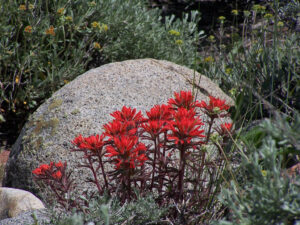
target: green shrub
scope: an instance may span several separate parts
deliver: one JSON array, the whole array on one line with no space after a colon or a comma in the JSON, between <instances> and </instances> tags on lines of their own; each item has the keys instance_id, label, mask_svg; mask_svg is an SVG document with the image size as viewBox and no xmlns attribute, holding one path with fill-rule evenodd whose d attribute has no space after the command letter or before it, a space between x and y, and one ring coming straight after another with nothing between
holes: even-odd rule
<instances>
[{"instance_id":1,"label":"green shrub","mask_svg":"<svg viewBox=\"0 0 300 225\"><path fill-rule=\"evenodd\" d=\"M241 157L241 163L236 169L236 176L239 183L231 183L231 187L223 188L220 200L228 209L227 221L220 221L215 224L296 224L300 223L300 179L299 172L291 173L286 169L299 162L300 151L299 146L299 135L300 131L299 120L300 116L297 114L289 122L285 118L267 119L241 136L240 140L245 149Z\"/></svg>"},{"instance_id":2,"label":"green shrub","mask_svg":"<svg viewBox=\"0 0 300 225\"><path fill-rule=\"evenodd\" d=\"M22 3L10 0L11 1L1 1L0 10L1 23L0 28L1 35L0 46L0 107L5 119L6 115L11 111L18 114L27 113L35 108L55 91L91 67L96 67L108 62L150 57L159 59L163 59L189 66L193 64L196 52L196 42L200 35L196 25L200 18L196 12L192 12L190 16L186 15L182 21L177 20L173 17L166 18L166 25L161 24L160 9L146 9L146 1L132 0L107 0L86 1L82 0L70 1L65 0L55 1L26 1ZM175 30L177 35L172 34L171 30Z\"/></svg>"},{"instance_id":3,"label":"green shrub","mask_svg":"<svg viewBox=\"0 0 300 225\"><path fill-rule=\"evenodd\" d=\"M150 223L153 224L157 224L162 220L168 209L161 207L156 204L152 195L149 195L144 197L139 197L137 200L122 204L115 198L109 200L105 197L101 198L98 202L94 201L90 206L87 214L79 213L79 214L74 212L72 215L66 216L53 216L51 223L59 225L82 225L86 222L93 222L100 225L105 224L126 224L137 225Z\"/></svg>"}]
</instances>

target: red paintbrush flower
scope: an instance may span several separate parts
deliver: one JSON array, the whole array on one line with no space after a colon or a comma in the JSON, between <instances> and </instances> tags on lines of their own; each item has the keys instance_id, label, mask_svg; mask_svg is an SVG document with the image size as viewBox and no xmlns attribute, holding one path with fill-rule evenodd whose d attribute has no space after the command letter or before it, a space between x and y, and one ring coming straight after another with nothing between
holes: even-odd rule
<instances>
[{"instance_id":1,"label":"red paintbrush flower","mask_svg":"<svg viewBox=\"0 0 300 225\"><path fill-rule=\"evenodd\" d=\"M140 122L144 119L140 110L137 114L136 111L136 109L132 109L129 107L123 106L122 110L120 111L116 111L110 114L112 116L117 120L121 122L134 122L135 124Z\"/></svg>"},{"instance_id":2,"label":"red paintbrush flower","mask_svg":"<svg viewBox=\"0 0 300 225\"><path fill-rule=\"evenodd\" d=\"M209 115L209 116L216 115L217 115L223 112L223 111L227 111L230 107L229 105L225 104L225 100L222 100L218 98L214 98L213 96L209 96L210 100L208 106L207 103L205 101L201 101L200 105L199 106L204 109L205 113Z\"/></svg>"},{"instance_id":3,"label":"red paintbrush flower","mask_svg":"<svg viewBox=\"0 0 300 225\"><path fill-rule=\"evenodd\" d=\"M135 168L136 166L140 166L144 164L144 161L148 159L145 155L146 147L143 143L138 143L138 137L134 136L123 136L119 137L114 137L114 144L106 147L107 154L105 155L108 157L114 157L115 165L116 165L116 169L124 169Z\"/></svg>"},{"instance_id":4,"label":"red paintbrush flower","mask_svg":"<svg viewBox=\"0 0 300 225\"><path fill-rule=\"evenodd\" d=\"M59 180L62 176L61 170L60 172L59 170L54 173L52 175L53 178Z\"/></svg>"},{"instance_id":5,"label":"red paintbrush flower","mask_svg":"<svg viewBox=\"0 0 300 225\"><path fill-rule=\"evenodd\" d=\"M60 160L57 164L56 162L55 165L57 168L61 168L65 166L64 165Z\"/></svg>"},{"instance_id":6,"label":"red paintbrush flower","mask_svg":"<svg viewBox=\"0 0 300 225\"><path fill-rule=\"evenodd\" d=\"M147 123L143 123L141 126L145 132L146 132L153 138L157 137L159 134L165 131L164 126L165 128L166 123L165 121L157 120L149 120Z\"/></svg>"},{"instance_id":7,"label":"red paintbrush flower","mask_svg":"<svg viewBox=\"0 0 300 225\"><path fill-rule=\"evenodd\" d=\"M113 139L115 137L126 135L135 135L137 130L137 129L132 127L132 125L128 122L121 122L117 120L113 120L113 121L108 123L103 126L104 131L105 129L104 135L109 137L109 140Z\"/></svg>"},{"instance_id":8,"label":"red paintbrush flower","mask_svg":"<svg viewBox=\"0 0 300 225\"><path fill-rule=\"evenodd\" d=\"M43 164L41 165L37 168L32 171L32 173L38 176L42 176L47 174L46 173L52 170L53 166L53 162L50 162L49 166L48 164Z\"/></svg>"},{"instance_id":9,"label":"red paintbrush flower","mask_svg":"<svg viewBox=\"0 0 300 225\"><path fill-rule=\"evenodd\" d=\"M86 138L82 137L82 135L79 136L75 138L72 142L72 143L80 149L87 149L93 151L97 151L101 150L103 146L105 143L103 139L104 139L104 135L102 133L101 137L100 135L92 136L90 136Z\"/></svg>"},{"instance_id":10,"label":"red paintbrush flower","mask_svg":"<svg viewBox=\"0 0 300 225\"><path fill-rule=\"evenodd\" d=\"M170 106L172 105L176 107L177 108L181 108L192 109L200 105L198 101L194 101L194 96L193 96L191 91L180 91L180 93L178 93L174 92L175 98L176 99L169 99L168 103Z\"/></svg>"},{"instance_id":11,"label":"red paintbrush flower","mask_svg":"<svg viewBox=\"0 0 300 225\"><path fill-rule=\"evenodd\" d=\"M175 140L175 144L191 144L191 140L195 138L196 139L202 138L206 136L201 134L205 131L200 129L202 125L204 125L201 121L199 117L195 117L195 113L194 110L188 110L184 108L179 108L177 112L174 113L174 121L172 121L168 122L168 124L166 128L170 130L171 134L168 135L168 139L171 140Z\"/></svg>"},{"instance_id":12,"label":"red paintbrush flower","mask_svg":"<svg viewBox=\"0 0 300 225\"><path fill-rule=\"evenodd\" d=\"M223 125L222 123L219 129L216 128L217 131L222 137L223 135L226 136L230 133L231 133L232 127L232 123L224 123Z\"/></svg>"},{"instance_id":13,"label":"red paintbrush flower","mask_svg":"<svg viewBox=\"0 0 300 225\"><path fill-rule=\"evenodd\" d=\"M148 111L146 113L148 117L148 120L152 120L155 121L155 120L159 121L163 121L170 120L172 117L172 108L170 106L166 105L162 104L164 105L156 105Z\"/></svg>"}]
</instances>

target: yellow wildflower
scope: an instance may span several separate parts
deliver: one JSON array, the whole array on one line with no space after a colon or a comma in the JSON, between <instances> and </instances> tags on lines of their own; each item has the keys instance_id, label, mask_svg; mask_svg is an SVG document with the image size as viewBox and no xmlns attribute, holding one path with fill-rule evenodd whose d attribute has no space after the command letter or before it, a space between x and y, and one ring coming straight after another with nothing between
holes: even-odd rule
<instances>
[{"instance_id":1,"label":"yellow wildflower","mask_svg":"<svg viewBox=\"0 0 300 225\"><path fill-rule=\"evenodd\" d=\"M281 21L280 20L277 24L278 27L283 27L284 25L285 24Z\"/></svg>"},{"instance_id":2,"label":"yellow wildflower","mask_svg":"<svg viewBox=\"0 0 300 225\"><path fill-rule=\"evenodd\" d=\"M231 11L232 14L236 16L238 15L238 10L235 9Z\"/></svg>"},{"instance_id":3,"label":"yellow wildflower","mask_svg":"<svg viewBox=\"0 0 300 225\"><path fill-rule=\"evenodd\" d=\"M205 58L204 61L209 63L210 62L214 62L214 58L211 56L209 56Z\"/></svg>"},{"instance_id":4,"label":"yellow wildflower","mask_svg":"<svg viewBox=\"0 0 300 225\"><path fill-rule=\"evenodd\" d=\"M235 96L237 92L238 91L234 88L233 88L229 90L229 93L232 95L230 96Z\"/></svg>"},{"instance_id":5,"label":"yellow wildflower","mask_svg":"<svg viewBox=\"0 0 300 225\"><path fill-rule=\"evenodd\" d=\"M265 170L261 170L262 176L266 177L267 175L267 171Z\"/></svg>"},{"instance_id":6,"label":"yellow wildflower","mask_svg":"<svg viewBox=\"0 0 300 225\"><path fill-rule=\"evenodd\" d=\"M210 41L211 42L215 42L215 36L211 35L208 37L209 42Z\"/></svg>"},{"instance_id":7,"label":"yellow wildflower","mask_svg":"<svg viewBox=\"0 0 300 225\"><path fill-rule=\"evenodd\" d=\"M106 31L108 30L108 26L105 24L103 24L102 27L103 30Z\"/></svg>"},{"instance_id":8,"label":"yellow wildflower","mask_svg":"<svg viewBox=\"0 0 300 225\"><path fill-rule=\"evenodd\" d=\"M71 16L67 16L66 18L65 16L66 21L71 22L73 21L73 18Z\"/></svg>"},{"instance_id":9,"label":"yellow wildflower","mask_svg":"<svg viewBox=\"0 0 300 225\"><path fill-rule=\"evenodd\" d=\"M15 81L16 84L19 84L20 81L19 76L16 76Z\"/></svg>"},{"instance_id":10,"label":"yellow wildflower","mask_svg":"<svg viewBox=\"0 0 300 225\"><path fill-rule=\"evenodd\" d=\"M259 48L256 52L258 54L262 53L263 52L263 48Z\"/></svg>"},{"instance_id":11,"label":"yellow wildflower","mask_svg":"<svg viewBox=\"0 0 300 225\"><path fill-rule=\"evenodd\" d=\"M48 35L50 35L55 36L55 33L54 28L52 25L44 32Z\"/></svg>"},{"instance_id":12,"label":"yellow wildflower","mask_svg":"<svg viewBox=\"0 0 300 225\"><path fill-rule=\"evenodd\" d=\"M59 8L57 11L58 14L63 15L64 14L65 8Z\"/></svg>"},{"instance_id":13,"label":"yellow wildflower","mask_svg":"<svg viewBox=\"0 0 300 225\"><path fill-rule=\"evenodd\" d=\"M267 8L264 6L262 6L258 4L254 4L256 5L253 5L252 9L254 9L252 10L258 12L262 12Z\"/></svg>"},{"instance_id":14,"label":"yellow wildflower","mask_svg":"<svg viewBox=\"0 0 300 225\"><path fill-rule=\"evenodd\" d=\"M34 5L33 4L29 4L29 8L30 10L34 9Z\"/></svg>"},{"instance_id":15,"label":"yellow wildflower","mask_svg":"<svg viewBox=\"0 0 300 225\"><path fill-rule=\"evenodd\" d=\"M225 72L227 75L231 75L232 73L232 68L227 67L225 70Z\"/></svg>"},{"instance_id":16,"label":"yellow wildflower","mask_svg":"<svg viewBox=\"0 0 300 225\"><path fill-rule=\"evenodd\" d=\"M95 49L100 49L101 47L101 46L98 42L94 42L93 45Z\"/></svg>"},{"instance_id":17,"label":"yellow wildflower","mask_svg":"<svg viewBox=\"0 0 300 225\"><path fill-rule=\"evenodd\" d=\"M19 6L19 10L25 11L26 9L26 5L23 4Z\"/></svg>"},{"instance_id":18,"label":"yellow wildflower","mask_svg":"<svg viewBox=\"0 0 300 225\"><path fill-rule=\"evenodd\" d=\"M183 40L177 40L176 39L175 44L180 45L184 44L183 43Z\"/></svg>"},{"instance_id":19,"label":"yellow wildflower","mask_svg":"<svg viewBox=\"0 0 300 225\"><path fill-rule=\"evenodd\" d=\"M221 16L217 18L221 21L223 21L227 18L223 16Z\"/></svg>"},{"instance_id":20,"label":"yellow wildflower","mask_svg":"<svg viewBox=\"0 0 300 225\"><path fill-rule=\"evenodd\" d=\"M22 103L25 105L28 103L25 101Z\"/></svg>"},{"instance_id":21,"label":"yellow wildflower","mask_svg":"<svg viewBox=\"0 0 300 225\"><path fill-rule=\"evenodd\" d=\"M94 1L93 1L89 3L89 6L92 7L96 6L96 2Z\"/></svg>"},{"instance_id":22,"label":"yellow wildflower","mask_svg":"<svg viewBox=\"0 0 300 225\"><path fill-rule=\"evenodd\" d=\"M29 33L33 32L32 31L32 26L29 25L25 27L24 32Z\"/></svg>"},{"instance_id":23,"label":"yellow wildflower","mask_svg":"<svg viewBox=\"0 0 300 225\"><path fill-rule=\"evenodd\" d=\"M95 21L91 23L92 27L95 28L100 28L100 24L97 22Z\"/></svg>"},{"instance_id":24,"label":"yellow wildflower","mask_svg":"<svg viewBox=\"0 0 300 225\"><path fill-rule=\"evenodd\" d=\"M243 12L245 17L249 17L250 15L250 11L246 10L244 11Z\"/></svg>"},{"instance_id":25,"label":"yellow wildflower","mask_svg":"<svg viewBox=\"0 0 300 225\"><path fill-rule=\"evenodd\" d=\"M66 84L70 82L68 80L64 80L65 85Z\"/></svg>"},{"instance_id":26,"label":"yellow wildflower","mask_svg":"<svg viewBox=\"0 0 300 225\"><path fill-rule=\"evenodd\" d=\"M172 29L172 30L169 31L169 33L170 35L179 36L180 34L181 33L177 31Z\"/></svg>"},{"instance_id":27,"label":"yellow wildflower","mask_svg":"<svg viewBox=\"0 0 300 225\"><path fill-rule=\"evenodd\" d=\"M264 18L269 19L270 19L274 16L272 14L268 13L264 15Z\"/></svg>"}]
</instances>

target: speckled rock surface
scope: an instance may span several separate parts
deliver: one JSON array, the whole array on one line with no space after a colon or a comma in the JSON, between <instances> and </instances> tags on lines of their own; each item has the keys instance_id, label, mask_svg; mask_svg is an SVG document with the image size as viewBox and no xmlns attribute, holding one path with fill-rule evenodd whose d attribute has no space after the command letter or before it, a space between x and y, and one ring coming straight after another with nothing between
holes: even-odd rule
<instances>
[{"instance_id":1,"label":"speckled rock surface","mask_svg":"<svg viewBox=\"0 0 300 225\"><path fill-rule=\"evenodd\" d=\"M191 90L194 75L197 86L200 90L197 95L197 100L207 100L209 95L225 99L228 104L233 104L232 99L225 95L221 89L208 78L199 74L194 74L194 71L167 61L148 59L140 59L108 64L89 71L79 76L74 80L59 90L49 99L37 109L35 113L29 118L11 152L6 169L6 176L4 180L4 186L16 187L38 193L38 189L32 181L31 171L40 164L59 160L66 161L73 172L72 176L80 188L91 190L91 184L87 184L84 179L91 175L86 170L75 168L82 157L78 154L70 152L70 142L79 134L86 136L102 132L102 125L113 119L109 114L116 110L120 110L124 105L136 108L144 113L156 104L166 103L169 98L173 97L174 91ZM40 197L44 198L40 191Z\"/></svg>"}]
</instances>

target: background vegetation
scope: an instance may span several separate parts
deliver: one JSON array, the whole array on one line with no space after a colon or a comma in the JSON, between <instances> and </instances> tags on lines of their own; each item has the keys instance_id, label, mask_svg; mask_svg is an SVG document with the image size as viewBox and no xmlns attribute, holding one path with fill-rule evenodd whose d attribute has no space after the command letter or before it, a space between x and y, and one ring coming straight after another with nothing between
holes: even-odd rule
<instances>
[{"instance_id":1,"label":"background vegetation","mask_svg":"<svg viewBox=\"0 0 300 225\"><path fill-rule=\"evenodd\" d=\"M150 57L169 60L193 68L217 82L236 102L236 108L232 111L236 132L227 150L229 167L225 167L223 173L223 183L217 184L216 195L212 196L211 206L206 209L206 213L196 216L182 205L171 205L171 210L178 210L178 218L169 218L167 212L170 208L159 207L148 197L124 205L116 203L118 199L102 200L95 203L90 215L78 215L60 220L62 224L82 224L87 221L94 221L103 224L152 224L158 223L167 224L209 224L298 224L300 220L299 171L300 137L300 117L299 32L300 4L298 0L286 1L264 1L259 5L250 5L240 10L234 3L231 10L225 15L217 15L215 29L204 33L199 30L197 25L200 19L200 13L195 11L182 15L180 20L170 16L162 18L162 11L156 8L150 9L146 1L131 0L61 1L1 1L0 8L0 111L0 120L7 122L1 124L1 132L9 136L8 122L14 120L21 127L26 116L55 91L81 73L91 68L110 62L129 59ZM149 207L158 210L156 218L149 214ZM135 212L139 212L141 220L130 220Z\"/></svg>"}]
</instances>

